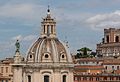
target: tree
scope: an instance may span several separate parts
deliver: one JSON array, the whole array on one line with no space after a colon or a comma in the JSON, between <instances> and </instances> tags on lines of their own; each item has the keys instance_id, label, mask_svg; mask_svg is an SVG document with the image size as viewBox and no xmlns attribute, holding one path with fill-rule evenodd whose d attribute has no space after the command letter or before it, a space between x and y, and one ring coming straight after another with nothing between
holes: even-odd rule
<instances>
[{"instance_id":1,"label":"tree","mask_svg":"<svg viewBox=\"0 0 120 82\"><path fill-rule=\"evenodd\" d=\"M96 56L96 52L91 52L90 56L91 54L91 57L95 57Z\"/></svg>"},{"instance_id":2,"label":"tree","mask_svg":"<svg viewBox=\"0 0 120 82\"><path fill-rule=\"evenodd\" d=\"M86 47L84 47L82 48L77 50L78 52L76 56L76 58L85 58L90 57L89 51L90 53L92 50Z\"/></svg>"}]
</instances>

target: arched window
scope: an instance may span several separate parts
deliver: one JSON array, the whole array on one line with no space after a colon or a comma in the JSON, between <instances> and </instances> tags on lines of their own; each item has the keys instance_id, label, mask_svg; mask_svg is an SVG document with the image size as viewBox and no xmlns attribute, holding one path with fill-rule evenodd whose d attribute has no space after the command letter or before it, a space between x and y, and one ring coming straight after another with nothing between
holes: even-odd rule
<instances>
[{"instance_id":1,"label":"arched window","mask_svg":"<svg viewBox=\"0 0 120 82\"><path fill-rule=\"evenodd\" d=\"M63 82L66 82L66 75L63 75Z\"/></svg>"},{"instance_id":2,"label":"arched window","mask_svg":"<svg viewBox=\"0 0 120 82\"><path fill-rule=\"evenodd\" d=\"M119 42L119 36L116 36L115 38L115 42Z\"/></svg>"},{"instance_id":3,"label":"arched window","mask_svg":"<svg viewBox=\"0 0 120 82\"><path fill-rule=\"evenodd\" d=\"M109 36L106 36L106 42L109 43Z\"/></svg>"},{"instance_id":4,"label":"arched window","mask_svg":"<svg viewBox=\"0 0 120 82\"><path fill-rule=\"evenodd\" d=\"M105 68L107 69L107 65Z\"/></svg>"},{"instance_id":5,"label":"arched window","mask_svg":"<svg viewBox=\"0 0 120 82\"><path fill-rule=\"evenodd\" d=\"M30 55L30 58L32 58L32 55Z\"/></svg>"},{"instance_id":6,"label":"arched window","mask_svg":"<svg viewBox=\"0 0 120 82\"><path fill-rule=\"evenodd\" d=\"M49 82L49 77L50 76L46 75L44 77L44 82Z\"/></svg>"},{"instance_id":7,"label":"arched window","mask_svg":"<svg viewBox=\"0 0 120 82\"><path fill-rule=\"evenodd\" d=\"M62 59L63 58L66 56L62 55Z\"/></svg>"},{"instance_id":8,"label":"arched window","mask_svg":"<svg viewBox=\"0 0 120 82\"><path fill-rule=\"evenodd\" d=\"M28 75L28 82L31 82L31 77L32 76Z\"/></svg>"},{"instance_id":9,"label":"arched window","mask_svg":"<svg viewBox=\"0 0 120 82\"><path fill-rule=\"evenodd\" d=\"M117 66L117 70L119 70L119 66Z\"/></svg>"},{"instance_id":10,"label":"arched window","mask_svg":"<svg viewBox=\"0 0 120 82\"><path fill-rule=\"evenodd\" d=\"M50 56L47 54L45 54L45 58L48 58Z\"/></svg>"}]
</instances>

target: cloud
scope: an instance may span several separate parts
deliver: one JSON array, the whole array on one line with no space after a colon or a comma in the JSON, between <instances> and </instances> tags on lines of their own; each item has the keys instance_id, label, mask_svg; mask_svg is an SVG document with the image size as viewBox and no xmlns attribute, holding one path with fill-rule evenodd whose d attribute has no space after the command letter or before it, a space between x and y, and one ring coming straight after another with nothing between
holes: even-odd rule
<instances>
[{"instance_id":1,"label":"cloud","mask_svg":"<svg viewBox=\"0 0 120 82\"><path fill-rule=\"evenodd\" d=\"M23 39L23 41L31 41L36 40L37 36L35 35L28 35L27 37L26 35Z\"/></svg>"},{"instance_id":2,"label":"cloud","mask_svg":"<svg viewBox=\"0 0 120 82\"><path fill-rule=\"evenodd\" d=\"M20 49L24 49L23 48L30 45L31 43L32 42L36 40L37 36L35 35L28 35L24 37L22 35L18 35L18 36L13 37L8 41L0 42L0 52L3 53L3 52L6 53L4 52L8 53L6 54L7 56L9 52L10 53L12 54L15 50L15 43L17 39L19 39L21 43L22 48ZM10 54L9 53L9 55L10 55Z\"/></svg>"},{"instance_id":3,"label":"cloud","mask_svg":"<svg viewBox=\"0 0 120 82\"><path fill-rule=\"evenodd\" d=\"M35 40L37 36L35 35L28 35L24 37L22 35L18 35L16 36L11 38L12 40L16 40L25 41L30 41Z\"/></svg>"},{"instance_id":4,"label":"cloud","mask_svg":"<svg viewBox=\"0 0 120 82\"><path fill-rule=\"evenodd\" d=\"M17 35L19 36L12 37L12 40L21 40L23 38L22 35Z\"/></svg>"},{"instance_id":5,"label":"cloud","mask_svg":"<svg viewBox=\"0 0 120 82\"><path fill-rule=\"evenodd\" d=\"M0 17L13 18L15 18L27 20L35 20L36 19L37 20L40 15L41 12L43 12L44 7L40 5L34 4L21 3L19 4L7 4L0 6L0 12L1 10L0 15Z\"/></svg>"},{"instance_id":6,"label":"cloud","mask_svg":"<svg viewBox=\"0 0 120 82\"><path fill-rule=\"evenodd\" d=\"M118 10L116 11L111 13L101 14L96 15L87 19L86 22L93 30L102 30L104 28L108 28L113 27L111 28L115 27L113 28L119 28L120 26L120 10Z\"/></svg>"}]
</instances>

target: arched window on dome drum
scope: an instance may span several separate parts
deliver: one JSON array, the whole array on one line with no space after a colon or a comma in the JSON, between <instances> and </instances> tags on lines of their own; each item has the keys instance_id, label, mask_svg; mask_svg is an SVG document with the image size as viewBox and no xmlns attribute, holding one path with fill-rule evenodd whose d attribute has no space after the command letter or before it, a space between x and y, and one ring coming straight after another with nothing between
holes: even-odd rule
<instances>
[{"instance_id":1,"label":"arched window on dome drum","mask_svg":"<svg viewBox=\"0 0 120 82\"><path fill-rule=\"evenodd\" d=\"M115 38L115 42L119 42L119 36L116 36Z\"/></svg>"},{"instance_id":2,"label":"arched window on dome drum","mask_svg":"<svg viewBox=\"0 0 120 82\"><path fill-rule=\"evenodd\" d=\"M66 75L63 75L63 82L66 82Z\"/></svg>"},{"instance_id":3,"label":"arched window on dome drum","mask_svg":"<svg viewBox=\"0 0 120 82\"><path fill-rule=\"evenodd\" d=\"M30 58L32 58L32 55L30 55Z\"/></svg>"},{"instance_id":4,"label":"arched window on dome drum","mask_svg":"<svg viewBox=\"0 0 120 82\"><path fill-rule=\"evenodd\" d=\"M31 77L32 76L28 75L28 82L31 82Z\"/></svg>"},{"instance_id":5,"label":"arched window on dome drum","mask_svg":"<svg viewBox=\"0 0 120 82\"><path fill-rule=\"evenodd\" d=\"M63 53L62 58L64 58L65 57Z\"/></svg>"},{"instance_id":6,"label":"arched window on dome drum","mask_svg":"<svg viewBox=\"0 0 120 82\"><path fill-rule=\"evenodd\" d=\"M46 75L44 77L44 82L49 82L49 77L50 76Z\"/></svg>"},{"instance_id":7,"label":"arched window on dome drum","mask_svg":"<svg viewBox=\"0 0 120 82\"><path fill-rule=\"evenodd\" d=\"M45 58L48 58L50 56L47 54L45 54Z\"/></svg>"}]
</instances>

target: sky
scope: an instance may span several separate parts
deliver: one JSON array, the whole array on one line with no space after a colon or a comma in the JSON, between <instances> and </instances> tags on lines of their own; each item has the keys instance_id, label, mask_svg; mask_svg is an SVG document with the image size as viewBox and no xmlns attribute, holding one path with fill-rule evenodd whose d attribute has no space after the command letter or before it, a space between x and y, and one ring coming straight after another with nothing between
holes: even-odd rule
<instances>
[{"instance_id":1,"label":"sky","mask_svg":"<svg viewBox=\"0 0 120 82\"><path fill-rule=\"evenodd\" d=\"M104 34L104 28L111 28L109 27L116 28L120 28L120 0L0 0L0 59L8 57L13 57L15 54L15 45L16 39L20 39L20 49L22 56L26 55L32 43L40 37L41 28L41 24L42 18L46 17L47 12L47 8L49 4L51 12L52 17L56 19L57 24L56 29L57 27L57 35L60 40L64 42L68 41L70 52L74 54L78 51L76 50L83 47L87 47L95 51L96 49L96 44L101 42Z\"/></svg>"}]
</instances>

